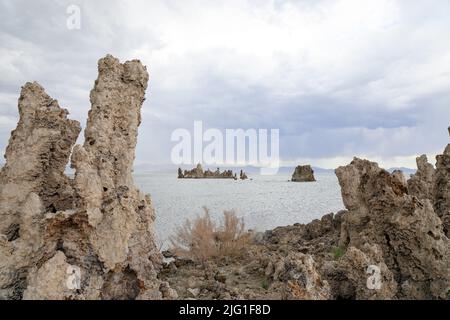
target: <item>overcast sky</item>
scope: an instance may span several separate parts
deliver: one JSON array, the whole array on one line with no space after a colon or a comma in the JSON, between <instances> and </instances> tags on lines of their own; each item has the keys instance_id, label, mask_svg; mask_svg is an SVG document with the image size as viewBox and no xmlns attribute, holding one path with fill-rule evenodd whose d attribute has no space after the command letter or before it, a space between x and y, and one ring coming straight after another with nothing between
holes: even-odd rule
<instances>
[{"instance_id":1,"label":"overcast sky","mask_svg":"<svg viewBox=\"0 0 450 320\"><path fill-rule=\"evenodd\" d=\"M10 134L18 119L17 104L20 88L26 81L37 81L84 126L89 108L89 93L97 76L97 60L109 53L123 61L138 58L148 67L150 78L135 163L164 164L170 162L171 132L177 128L192 129L194 120L203 120L204 127L225 128L280 128L281 160L287 165L307 162L313 165L331 168L346 163L355 155L376 160L385 167L400 166L414 167L416 155L425 153L432 157L443 150L448 141L447 127L450 123L450 0L386 1L382 0L312 1L185 1L59 1L0 0L0 149L3 154ZM81 30L68 30L66 8L71 4L77 4L81 10Z\"/></svg>"}]
</instances>

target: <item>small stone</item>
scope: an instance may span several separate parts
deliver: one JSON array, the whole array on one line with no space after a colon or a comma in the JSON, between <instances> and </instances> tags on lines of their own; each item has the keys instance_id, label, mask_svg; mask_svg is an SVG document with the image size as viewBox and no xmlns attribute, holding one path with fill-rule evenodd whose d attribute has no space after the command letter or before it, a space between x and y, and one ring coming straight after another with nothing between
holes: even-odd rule
<instances>
[{"instance_id":1,"label":"small stone","mask_svg":"<svg viewBox=\"0 0 450 320\"><path fill-rule=\"evenodd\" d=\"M221 282L221 283L225 283L227 279L227 277L224 273L220 272L219 272L215 274L215 280Z\"/></svg>"},{"instance_id":2,"label":"small stone","mask_svg":"<svg viewBox=\"0 0 450 320\"><path fill-rule=\"evenodd\" d=\"M199 288L188 288L187 291L191 296L193 298L197 298L198 294L199 296L200 290Z\"/></svg>"}]
</instances>

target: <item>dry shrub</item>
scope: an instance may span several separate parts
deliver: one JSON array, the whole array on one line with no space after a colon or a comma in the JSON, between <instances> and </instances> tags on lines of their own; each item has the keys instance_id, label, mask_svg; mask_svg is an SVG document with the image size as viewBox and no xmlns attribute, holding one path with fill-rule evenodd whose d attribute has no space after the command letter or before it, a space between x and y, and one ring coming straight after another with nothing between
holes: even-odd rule
<instances>
[{"instance_id":1,"label":"dry shrub","mask_svg":"<svg viewBox=\"0 0 450 320\"><path fill-rule=\"evenodd\" d=\"M245 231L245 225L243 219L237 217L234 211L224 211L222 224L218 227L211 219L208 208L204 208L204 215L198 217L192 221L186 219L185 223L177 229L176 235L170 238L172 245L171 251L176 255L180 257L189 258L193 260L203 262L212 258L220 258L228 256L236 256L242 253L242 250L247 246L250 241L250 234Z\"/></svg>"}]
</instances>

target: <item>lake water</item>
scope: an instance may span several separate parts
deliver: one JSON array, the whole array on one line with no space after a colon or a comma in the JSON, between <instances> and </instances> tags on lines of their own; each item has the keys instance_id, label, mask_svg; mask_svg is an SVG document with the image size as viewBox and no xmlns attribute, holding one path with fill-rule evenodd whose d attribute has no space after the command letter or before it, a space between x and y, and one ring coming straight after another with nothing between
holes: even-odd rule
<instances>
[{"instance_id":1,"label":"lake water","mask_svg":"<svg viewBox=\"0 0 450 320\"><path fill-rule=\"evenodd\" d=\"M150 194L156 210L157 220L155 225L159 245L165 247L169 244L168 237L174 233L177 227L184 222L186 218L194 218L198 215L203 214L203 206L209 207L211 215L216 221L222 217L223 210L235 210L237 215L244 218L246 228L262 231L296 223L307 223L328 213L338 211L344 208L337 179L334 173L319 173L315 175L318 182L301 183L289 182L290 175L284 174L273 176L267 176L251 175L252 180L238 181L223 179L203 179L199 180L191 179L177 179L176 173L147 173L134 175L135 182L142 192Z\"/></svg>"}]
</instances>

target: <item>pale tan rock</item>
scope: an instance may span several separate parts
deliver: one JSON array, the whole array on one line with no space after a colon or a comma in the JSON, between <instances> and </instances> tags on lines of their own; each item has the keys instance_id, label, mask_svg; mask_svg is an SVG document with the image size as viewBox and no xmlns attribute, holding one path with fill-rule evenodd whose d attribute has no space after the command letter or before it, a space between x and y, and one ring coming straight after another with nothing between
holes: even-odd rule
<instances>
[{"instance_id":1,"label":"pale tan rock","mask_svg":"<svg viewBox=\"0 0 450 320\"><path fill-rule=\"evenodd\" d=\"M298 252L293 252L284 257L278 255L267 257L265 275L271 277L275 281L280 281L282 284L282 298L289 300L325 300L331 298L331 290L327 281L323 279L316 269L316 265L312 256Z\"/></svg>"},{"instance_id":2,"label":"pale tan rock","mask_svg":"<svg viewBox=\"0 0 450 320\"><path fill-rule=\"evenodd\" d=\"M408 281L409 286L415 287L417 292L421 292L421 297L434 298L448 298L450 294L450 242L444 233L442 223L438 216L434 211L430 200L417 198L407 194L407 189L404 183L372 162L355 158L350 165L338 168L336 172L342 191L343 201L349 212L343 218L340 242L342 246L352 246L361 249L365 243L371 243L379 245L385 263L397 280ZM398 296L415 299L420 297L410 296L411 290L407 292L399 292Z\"/></svg>"},{"instance_id":3,"label":"pale tan rock","mask_svg":"<svg viewBox=\"0 0 450 320\"><path fill-rule=\"evenodd\" d=\"M40 221L42 214L46 211L53 212L70 208L74 203L74 193L69 180L64 174L64 170L69 158L70 153L80 130L79 122L67 119L68 111L60 108L57 101L48 96L40 85L36 83L26 83L22 89L18 103L20 118L16 129L11 133L11 137L5 154L6 162L0 173L0 233L5 241L0 244L0 297L12 299L20 298L23 290L26 285L26 277L30 268L42 257L44 250L41 250L43 236Z\"/></svg>"},{"instance_id":4,"label":"pale tan rock","mask_svg":"<svg viewBox=\"0 0 450 320\"><path fill-rule=\"evenodd\" d=\"M433 202L435 211L443 222L446 233L449 238L450 236L450 144L448 144L444 151L445 152L441 155L436 156L436 170L434 176L434 189L433 187L434 195ZM450 126L448 129L450 135Z\"/></svg>"},{"instance_id":5,"label":"pale tan rock","mask_svg":"<svg viewBox=\"0 0 450 320\"><path fill-rule=\"evenodd\" d=\"M387 299L392 299L396 296L397 290L397 284L392 273L386 265L383 260L381 249L378 245L373 245L365 244L361 250L354 247L349 247L342 258L338 262L338 270L345 274L346 279L342 281L348 281L353 288L355 296L351 298L360 300Z\"/></svg>"},{"instance_id":6,"label":"pale tan rock","mask_svg":"<svg viewBox=\"0 0 450 320\"><path fill-rule=\"evenodd\" d=\"M140 113L148 80L148 74L144 66L136 60L122 64L114 57L108 56L99 61L99 76L91 93L92 108L89 114L83 147L77 145L72 156L72 165L76 171L74 183L77 194L79 209L84 209L92 228L87 236L95 254L101 262L103 271L106 272L105 285L108 292L104 297L132 299L147 290L154 290L153 297L161 297L159 285L153 285L161 258L154 243L153 224L155 216L150 198L142 194L134 185L132 173L138 127L141 120Z\"/></svg>"},{"instance_id":7,"label":"pale tan rock","mask_svg":"<svg viewBox=\"0 0 450 320\"><path fill-rule=\"evenodd\" d=\"M433 181L435 170L433 166L428 161L426 155L421 156L416 158L417 168L418 168L416 173L412 175L408 182L408 191L410 195L413 195L420 199L433 199L433 191L434 193L433 185Z\"/></svg>"},{"instance_id":8,"label":"pale tan rock","mask_svg":"<svg viewBox=\"0 0 450 320\"><path fill-rule=\"evenodd\" d=\"M73 194L64 171L72 148L80 131L79 122L67 119L67 110L60 108L57 101L48 96L40 85L36 83L26 83L21 91L19 102L20 119L16 128L12 133L5 155L6 162L0 173L0 232L7 235L20 219L21 212L17 210L19 206L31 192L36 193L41 199L46 210L53 211L69 208L73 201Z\"/></svg>"},{"instance_id":9,"label":"pale tan rock","mask_svg":"<svg viewBox=\"0 0 450 320\"><path fill-rule=\"evenodd\" d=\"M28 284L23 296L23 300L66 300L75 298L77 288L76 277L70 278L72 271L71 265L66 262L66 257L61 251L57 251L53 257L44 263L42 267L31 270L28 280Z\"/></svg>"},{"instance_id":10,"label":"pale tan rock","mask_svg":"<svg viewBox=\"0 0 450 320\"><path fill-rule=\"evenodd\" d=\"M200 293L200 289L198 288L188 288L187 291L192 297L192 298L196 298L199 294Z\"/></svg>"},{"instance_id":11,"label":"pale tan rock","mask_svg":"<svg viewBox=\"0 0 450 320\"><path fill-rule=\"evenodd\" d=\"M169 283L163 281L160 286L160 287L159 291L162 293L163 299L168 300L174 300L178 298L178 294L176 290L170 287ZM198 293L197 294L198 296Z\"/></svg>"},{"instance_id":12,"label":"pale tan rock","mask_svg":"<svg viewBox=\"0 0 450 320\"><path fill-rule=\"evenodd\" d=\"M74 146L72 157L72 166L75 170L75 177L72 182L63 173L80 128L79 123L67 119L67 111L61 108L36 84L28 84L23 88L19 103L20 119L17 129L13 132L6 154L7 162L0 175L0 297L18 299L23 297L29 299L162 299L161 288L169 296L174 297L174 293L157 279L157 272L161 263L161 257L154 243L153 225L155 213L149 196L142 194L134 185L132 172L138 129L141 119L140 112L148 82L148 74L145 67L136 59L122 64L115 58L109 55L99 61L99 76L91 93L92 108L89 113L83 146ZM63 283L72 275L65 274L68 267L79 269L81 275L80 288L74 292Z\"/></svg>"},{"instance_id":13,"label":"pale tan rock","mask_svg":"<svg viewBox=\"0 0 450 320\"><path fill-rule=\"evenodd\" d=\"M331 290L327 281L323 279L317 270L312 256L299 253L295 253L288 255L284 262L285 268L288 270L289 278L285 284L285 289L283 293L283 298L287 299L314 300L326 300L331 298Z\"/></svg>"}]
</instances>

